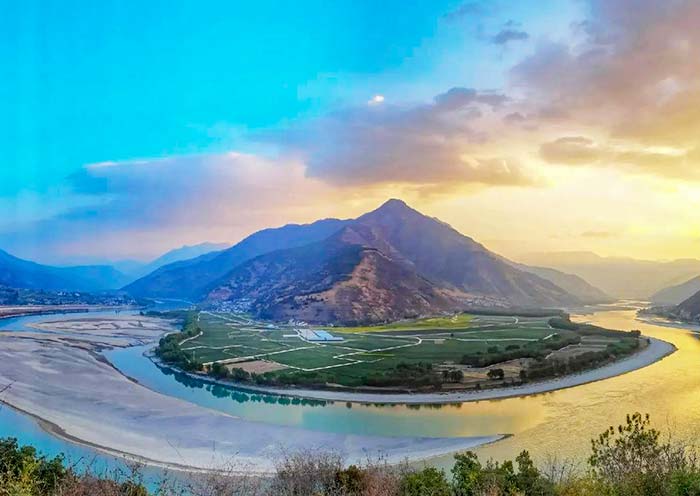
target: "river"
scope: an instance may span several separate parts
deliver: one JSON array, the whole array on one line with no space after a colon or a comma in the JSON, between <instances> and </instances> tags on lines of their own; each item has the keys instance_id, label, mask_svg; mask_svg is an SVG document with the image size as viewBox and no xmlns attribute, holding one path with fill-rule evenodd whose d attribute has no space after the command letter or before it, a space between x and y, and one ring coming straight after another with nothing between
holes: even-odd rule
<instances>
[{"instance_id":1,"label":"river","mask_svg":"<svg viewBox=\"0 0 700 496\"><path fill-rule=\"evenodd\" d=\"M591 439L610 425L622 422L627 413L638 411L650 414L658 427L672 430L677 438L697 439L700 426L700 342L696 329L671 327L637 321L635 310L610 309L577 318L609 328L624 329L640 329L644 334L673 343L679 349L676 353L646 368L616 377L578 387L525 397L438 406L383 406L296 400L268 395L254 394L195 381L172 371L165 373L143 356L144 346L106 351L106 356L119 370L151 389L242 418L323 431L371 435L449 437L513 434L510 438L478 449L480 456L500 459L514 456L523 449L529 449L538 461L544 461L547 457L572 458L581 463L587 455ZM15 436L23 443L31 443L47 454L65 452L72 458L94 459L104 466L115 466L115 459L55 438L41 430L32 420L6 407L0 410L0 437ZM26 324L47 318L34 316L0 321L0 331L27 330ZM431 462L441 466L449 466L451 457L442 457Z\"/></svg>"}]
</instances>

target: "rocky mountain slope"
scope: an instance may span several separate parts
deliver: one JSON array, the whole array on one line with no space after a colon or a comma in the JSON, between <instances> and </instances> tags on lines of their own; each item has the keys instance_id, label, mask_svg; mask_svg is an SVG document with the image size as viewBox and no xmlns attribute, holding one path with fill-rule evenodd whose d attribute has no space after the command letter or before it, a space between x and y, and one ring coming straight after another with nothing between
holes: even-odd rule
<instances>
[{"instance_id":1,"label":"rocky mountain slope","mask_svg":"<svg viewBox=\"0 0 700 496\"><path fill-rule=\"evenodd\" d=\"M390 200L379 208L352 221L346 221L339 231L322 241L305 246L274 251L240 264L213 284L206 300L209 305L244 305L255 314L274 319L297 318L313 322L375 322L440 311L479 307L553 307L580 304L580 300L553 283L534 274L518 269L470 238L461 234L445 223L421 214L399 200Z\"/></svg>"},{"instance_id":2,"label":"rocky mountain slope","mask_svg":"<svg viewBox=\"0 0 700 496\"><path fill-rule=\"evenodd\" d=\"M275 250L300 246L324 239L338 231L346 221L335 219L325 219L306 225L287 225L279 228L267 229L255 233L229 249L208 253L195 258L166 265L128 285L123 289L134 296L149 297L180 298L196 301L205 296L212 284L237 266L253 258Z\"/></svg>"}]
</instances>

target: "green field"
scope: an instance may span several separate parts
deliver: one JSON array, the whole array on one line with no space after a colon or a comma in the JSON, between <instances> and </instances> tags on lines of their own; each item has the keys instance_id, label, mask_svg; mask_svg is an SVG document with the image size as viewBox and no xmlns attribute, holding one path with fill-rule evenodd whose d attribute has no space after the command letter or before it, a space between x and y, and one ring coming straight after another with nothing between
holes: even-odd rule
<instances>
[{"instance_id":1,"label":"green field","mask_svg":"<svg viewBox=\"0 0 700 496\"><path fill-rule=\"evenodd\" d=\"M338 332L353 333L380 332L390 330L404 330L409 329L413 330L430 329L449 329L468 328L475 316L468 314L458 314L450 317L436 317L414 320L407 320L383 325L355 327L334 327L331 329Z\"/></svg>"},{"instance_id":2,"label":"green field","mask_svg":"<svg viewBox=\"0 0 700 496\"><path fill-rule=\"evenodd\" d=\"M182 350L208 365L214 362L234 363L263 359L303 371L315 371L328 367L356 367L358 363L371 362L377 367L392 367L402 361L459 362L464 355L482 352L494 347L503 348L510 346L533 346L573 333L569 331L554 330L549 327L547 318L526 318L459 315L454 318L432 318L369 328L322 328L344 340L339 342L311 342L304 339L298 329L288 325L271 327L245 319L236 318L226 314L214 314L201 312L198 324L203 334L180 343Z\"/></svg>"},{"instance_id":3,"label":"green field","mask_svg":"<svg viewBox=\"0 0 700 496\"><path fill-rule=\"evenodd\" d=\"M466 314L410 320L372 327L311 327L300 324L273 324L254 320L242 315L201 311L187 314L183 331L163 339L156 353L166 362L176 364L188 370L200 370L222 378L231 377L260 384L322 386L427 388L492 386L494 381L516 383L531 378L540 378L581 370L632 352L643 342L638 335L573 323L562 315L522 316ZM314 339L316 330L330 333L338 341Z\"/></svg>"},{"instance_id":4,"label":"green field","mask_svg":"<svg viewBox=\"0 0 700 496\"><path fill-rule=\"evenodd\" d=\"M196 332L179 342L180 349L189 360L203 364L208 371L216 365L218 370L239 368L249 372L261 363L274 369L261 374L258 380L287 383L321 382L353 386L400 382L402 376L413 382L417 374L424 382L437 376L437 369L454 368L464 369L474 362L497 363L500 357L504 359L545 355L552 350L561 348L577 339L575 331L550 328L549 317L494 316L463 314L446 317L420 319L370 327L312 327L311 330L325 330L343 341L315 341L306 339L308 327L285 324L268 324L237 315L202 312L196 314Z\"/></svg>"}]
</instances>

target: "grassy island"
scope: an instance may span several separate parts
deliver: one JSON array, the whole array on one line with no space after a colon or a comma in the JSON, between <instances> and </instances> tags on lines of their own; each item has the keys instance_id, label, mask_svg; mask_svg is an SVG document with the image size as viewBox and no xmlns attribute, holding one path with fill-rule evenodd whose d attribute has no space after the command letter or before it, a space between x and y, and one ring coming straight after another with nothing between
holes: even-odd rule
<instances>
[{"instance_id":1,"label":"grassy island","mask_svg":"<svg viewBox=\"0 0 700 496\"><path fill-rule=\"evenodd\" d=\"M525 312L505 314L497 312L467 313L409 320L368 327L311 327L301 322L273 323L258 321L241 314L192 311L179 315L183 320L182 331L162 338L155 354L164 362L190 372L206 373L218 379L228 379L260 385L398 391L444 391L478 389L513 385L560 376L596 367L631 354L648 344L638 331L614 331L591 325L574 323L562 312Z\"/></svg>"}]
</instances>

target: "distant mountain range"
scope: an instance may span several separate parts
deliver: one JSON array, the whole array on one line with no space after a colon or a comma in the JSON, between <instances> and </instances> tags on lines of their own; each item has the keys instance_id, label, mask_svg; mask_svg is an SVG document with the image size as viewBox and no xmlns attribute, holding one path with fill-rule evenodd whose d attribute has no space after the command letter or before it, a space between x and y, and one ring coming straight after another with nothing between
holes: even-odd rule
<instances>
[{"instance_id":1,"label":"distant mountain range","mask_svg":"<svg viewBox=\"0 0 700 496\"><path fill-rule=\"evenodd\" d=\"M471 307L560 307L610 300L607 296L578 277L550 269L519 266L493 253L443 222L423 215L399 200L390 200L376 210L353 220L326 219L305 225L292 225L260 231L228 249L164 266L127 286L125 290L136 296L184 298L214 306L228 305L249 310L259 316L277 319L297 318L313 322L343 321L348 322L383 321L414 315Z\"/></svg>"},{"instance_id":2,"label":"distant mountain range","mask_svg":"<svg viewBox=\"0 0 700 496\"><path fill-rule=\"evenodd\" d=\"M563 272L555 269L544 267L529 266L524 264L514 264L517 268L534 274L546 279L573 295L584 304L589 304L612 303L615 299L596 287L590 284L581 277Z\"/></svg>"},{"instance_id":3,"label":"distant mountain range","mask_svg":"<svg viewBox=\"0 0 700 496\"><path fill-rule=\"evenodd\" d=\"M654 294L651 299L652 302L659 305L678 305L697 293L700 292L700 276L697 276L681 284L672 286L664 289Z\"/></svg>"},{"instance_id":4,"label":"distant mountain range","mask_svg":"<svg viewBox=\"0 0 700 496\"><path fill-rule=\"evenodd\" d=\"M0 286L33 290L97 292L121 288L135 297L173 298L184 299L214 307L249 310L259 316L275 319L297 318L311 322L378 322L416 315L480 307L566 307L609 302L619 298L651 299L656 305L678 306L673 315L700 318L700 309L696 308L700 299L700 260L690 259L661 262L599 256L588 252L568 252L527 255L518 263L497 255L438 219L427 217L399 200L390 200L379 208L355 219L325 219L306 225L291 224L256 232L233 246L207 243L177 248L146 264L133 262L126 273L106 264L59 267L26 261L0 250Z\"/></svg>"},{"instance_id":5,"label":"distant mountain range","mask_svg":"<svg viewBox=\"0 0 700 496\"><path fill-rule=\"evenodd\" d=\"M0 249L0 285L15 288L54 291L72 291L95 292L117 289L123 286L128 280L127 276L110 266L100 265L65 267L57 267L40 264L18 258Z\"/></svg>"},{"instance_id":6,"label":"distant mountain range","mask_svg":"<svg viewBox=\"0 0 700 496\"><path fill-rule=\"evenodd\" d=\"M146 263L134 261L128 261L118 262L114 264L116 268L129 276L134 280L140 278L153 272L163 266L190 259L203 255L223 250L231 246L229 244L221 243L212 243L207 242L194 245L187 245L171 250L155 259Z\"/></svg>"},{"instance_id":7,"label":"distant mountain range","mask_svg":"<svg viewBox=\"0 0 700 496\"><path fill-rule=\"evenodd\" d=\"M520 257L520 261L531 266L548 267L579 276L595 287L616 298L649 300L657 293L669 287L684 283L700 274L700 260L686 259L664 262L651 261L612 257L601 257L591 252L560 252L556 253L533 254Z\"/></svg>"}]
</instances>

